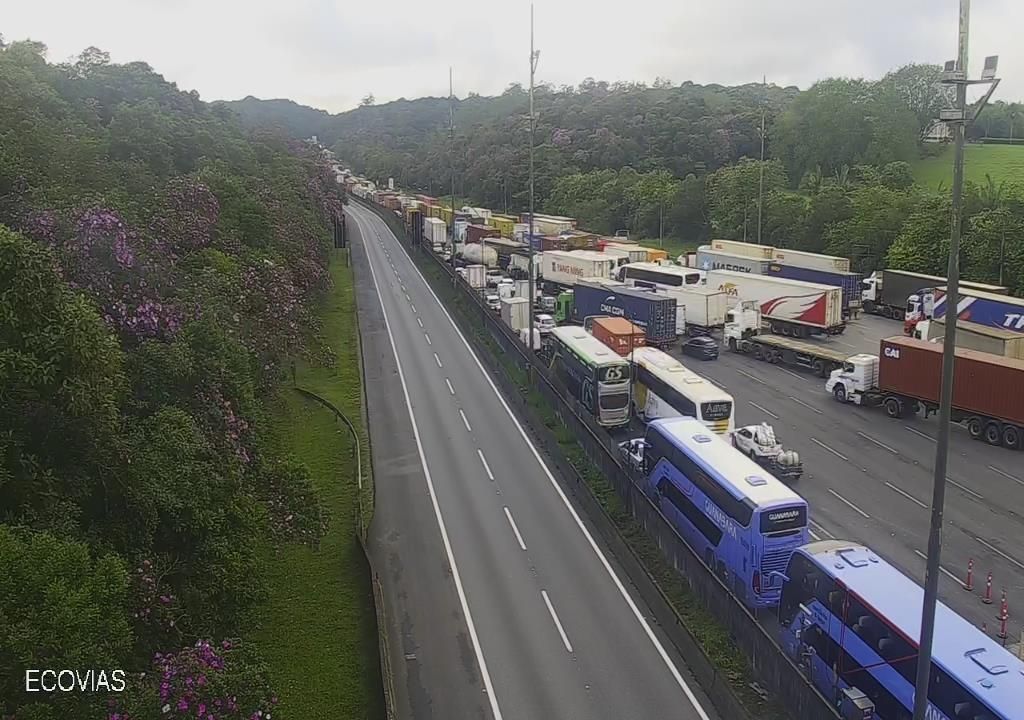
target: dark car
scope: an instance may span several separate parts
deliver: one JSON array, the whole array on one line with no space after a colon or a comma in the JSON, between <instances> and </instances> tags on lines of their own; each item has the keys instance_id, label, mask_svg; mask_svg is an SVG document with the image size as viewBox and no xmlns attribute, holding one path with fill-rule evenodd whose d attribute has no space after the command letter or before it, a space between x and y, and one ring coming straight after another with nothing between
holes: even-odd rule
<instances>
[{"instance_id":1,"label":"dark car","mask_svg":"<svg viewBox=\"0 0 1024 720\"><path fill-rule=\"evenodd\" d=\"M706 360L711 360L719 358L719 345L712 337L706 336L697 336L685 340L682 345L682 353Z\"/></svg>"}]
</instances>

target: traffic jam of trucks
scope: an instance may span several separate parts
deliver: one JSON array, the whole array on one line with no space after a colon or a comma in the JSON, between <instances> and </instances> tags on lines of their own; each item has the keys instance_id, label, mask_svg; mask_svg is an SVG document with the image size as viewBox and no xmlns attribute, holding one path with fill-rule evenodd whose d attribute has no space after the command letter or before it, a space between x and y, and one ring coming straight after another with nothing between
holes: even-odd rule
<instances>
[{"instance_id":1,"label":"traffic jam of trucks","mask_svg":"<svg viewBox=\"0 0 1024 720\"><path fill-rule=\"evenodd\" d=\"M810 543L810 510L794 489L829 470L805 466L803 457L779 435L796 426L692 369L702 362L720 362L717 351L701 353L690 367L686 349L695 340L765 363L785 366L811 380L806 386L833 398L836 416L859 406L902 421L937 415L942 385L943 345L950 313L957 324L951 420L970 438L1007 451L1024 450L1024 300L1010 296L1006 287L962 281L954 312L949 310L945 278L885 268L863 276L853 271L850 259L728 240L713 240L672 262L661 249L581 231L571 218L547 216L504 218L471 207L454 212L424 195L413 212L397 198L363 195L404 218L409 239L433 250L511 333L532 350L580 407L619 449L621 466L714 573L719 571L738 600L751 608L774 607L807 589L785 573L799 554L805 564L840 541ZM850 351L848 328L864 328L869 314L896 320L869 352ZM736 426L736 412L740 399L774 419ZM435 216L454 227L438 252ZM723 507L748 513L746 526L731 524ZM998 659L1024 676L1024 664L1007 653ZM772 557L774 565L748 563L751 548L760 548L750 557ZM798 633L786 651L807 655ZM734 565L725 537L741 543ZM770 382L752 369L741 373L763 385ZM766 513L750 523L750 511ZM795 432L787 440L807 440ZM993 644L985 652L1006 651Z\"/></svg>"}]
</instances>

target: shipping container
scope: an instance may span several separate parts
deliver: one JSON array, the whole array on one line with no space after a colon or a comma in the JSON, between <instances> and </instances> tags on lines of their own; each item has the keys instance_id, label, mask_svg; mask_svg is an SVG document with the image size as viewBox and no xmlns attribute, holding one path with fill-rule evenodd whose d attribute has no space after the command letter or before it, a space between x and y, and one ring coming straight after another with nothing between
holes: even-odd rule
<instances>
[{"instance_id":1,"label":"shipping container","mask_svg":"<svg viewBox=\"0 0 1024 720\"><path fill-rule=\"evenodd\" d=\"M646 262L659 263L668 262L668 254L664 249L645 248L647 255Z\"/></svg>"},{"instance_id":2,"label":"shipping container","mask_svg":"<svg viewBox=\"0 0 1024 720\"><path fill-rule=\"evenodd\" d=\"M958 348L954 364L953 395L954 419L958 421L973 415L979 415L1018 425L1024 425L1024 361ZM938 406L941 387L943 346L914 338L894 337L882 340L880 345L878 387L881 392L906 396L933 406Z\"/></svg>"},{"instance_id":3,"label":"shipping container","mask_svg":"<svg viewBox=\"0 0 1024 720\"><path fill-rule=\"evenodd\" d=\"M529 289L530 281L527 279L518 279L514 281L515 296L527 299L529 298Z\"/></svg>"},{"instance_id":4,"label":"shipping container","mask_svg":"<svg viewBox=\"0 0 1024 720\"><path fill-rule=\"evenodd\" d=\"M956 345L968 349L1020 360L1024 360L1024 334L962 320L957 322ZM930 322L926 339L933 342L940 342L944 339L946 327L946 318L938 318Z\"/></svg>"},{"instance_id":5,"label":"shipping container","mask_svg":"<svg viewBox=\"0 0 1024 720\"><path fill-rule=\"evenodd\" d=\"M610 287L598 282L579 281L574 285L572 296L572 321L583 325L588 317L613 316L623 317L644 328L648 345L663 346L676 340L676 301L672 298L625 286Z\"/></svg>"},{"instance_id":6,"label":"shipping container","mask_svg":"<svg viewBox=\"0 0 1024 720\"><path fill-rule=\"evenodd\" d=\"M841 257L788 249L774 248L771 259L780 264L828 272L845 273L851 272L851 262L849 258Z\"/></svg>"},{"instance_id":7,"label":"shipping container","mask_svg":"<svg viewBox=\"0 0 1024 720\"><path fill-rule=\"evenodd\" d=\"M724 270L762 275L766 274L771 263L770 259L758 258L738 254L712 250L709 246L700 246L697 251L696 268L706 271L715 270Z\"/></svg>"},{"instance_id":8,"label":"shipping container","mask_svg":"<svg viewBox=\"0 0 1024 720\"><path fill-rule=\"evenodd\" d=\"M769 323L774 333L798 337L820 333L832 335L841 333L845 328L842 307L842 291L837 287L742 272L718 270L707 272L707 287L725 292L733 304L743 301L757 302L764 320Z\"/></svg>"},{"instance_id":9,"label":"shipping container","mask_svg":"<svg viewBox=\"0 0 1024 720\"><path fill-rule=\"evenodd\" d=\"M610 252L615 251L627 253L629 263L649 262L648 253L648 249L634 244L621 243L617 242L608 242L605 246L605 251Z\"/></svg>"},{"instance_id":10,"label":"shipping container","mask_svg":"<svg viewBox=\"0 0 1024 720\"><path fill-rule=\"evenodd\" d=\"M908 316L908 300L921 292L944 287L947 279L943 277L898 270L887 269L874 272L863 281L862 302L864 311L902 320ZM961 280L960 287L961 294L971 290L1004 296L1008 291L1006 287ZM912 312L920 308L921 302L918 296L915 307L910 308Z\"/></svg>"},{"instance_id":11,"label":"shipping container","mask_svg":"<svg viewBox=\"0 0 1024 720\"><path fill-rule=\"evenodd\" d=\"M845 312L861 309L862 274L848 272L824 270L806 267L795 266L779 262L773 262L768 265L766 275L838 287L842 290L842 305Z\"/></svg>"},{"instance_id":12,"label":"shipping container","mask_svg":"<svg viewBox=\"0 0 1024 720\"><path fill-rule=\"evenodd\" d=\"M706 246L709 250L729 255L740 256L765 260L772 260L774 248L771 246L748 243L740 241L717 239L712 239L709 246Z\"/></svg>"},{"instance_id":13,"label":"shipping container","mask_svg":"<svg viewBox=\"0 0 1024 720\"><path fill-rule=\"evenodd\" d=\"M646 334L643 328L621 317L605 317L595 319L590 329L592 335L621 356L627 356L636 348L646 346Z\"/></svg>"},{"instance_id":14,"label":"shipping container","mask_svg":"<svg viewBox=\"0 0 1024 720\"><path fill-rule=\"evenodd\" d=\"M508 216L494 214L487 220L487 224L494 228L502 237L511 239L514 235L514 229L516 222L515 218Z\"/></svg>"},{"instance_id":15,"label":"shipping container","mask_svg":"<svg viewBox=\"0 0 1024 720\"><path fill-rule=\"evenodd\" d=\"M479 264L475 264L466 266L466 279L468 284L474 288L482 288L486 286L487 276L487 267Z\"/></svg>"},{"instance_id":16,"label":"shipping container","mask_svg":"<svg viewBox=\"0 0 1024 720\"><path fill-rule=\"evenodd\" d=\"M540 275L546 283L567 287L571 287L578 280L595 277L604 278L611 277L614 266L614 258L609 258L604 252L582 251L544 251L540 259ZM538 262L536 255L533 261Z\"/></svg>"},{"instance_id":17,"label":"shipping container","mask_svg":"<svg viewBox=\"0 0 1024 720\"><path fill-rule=\"evenodd\" d=\"M529 328L529 320L530 304L528 298L522 297L508 297L500 299L500 313L502 321L509 327L516 331Z\"/></svg>"},{"instance_id":18,"label":"shipping container","mask_svg":"<svg viewBox=\"0 0 1024 720\"><path fill-rule=\"evenodd\" d=\"M509 257L508 269L510 276L517 280L524 278L528 280L530 275L530 261L528 253L520 252L519 253L513 252ZM540 266L542 261L542 257L539 253L534 255L533 272L533 279L537 281Z\"/></svg>"},{"instance_id":19,"label":"shipping container","mask_svg":"<svg viewBox=\"0 0 1024 720\"><path fill-rule=\"evenodd\" d=\"M443 247L446 241L447 229L444 221L439 218L431 217L423 217L423 233L425 241L435 250L438 251Z\"/></svg>"},{"instance_id":20,"label":"shipping container","mask_svg":"<svg viewBox=\"0 0 1024 720\"><path fill-rule=\"evenodd\" d=\"M702 334L724 326L727 312L735 302L724 291L702 285L683 285L679 287L658 287L652 290L657 294L676 298L678 311L685 314L686 326L692 334Z\"/></svg>"},{"instance_id":21,"label":"shipping container","mask_svg":"<svg viewBox=\"0 0 1024 720\"><path fill-rule=\"evenodd\" d=\"M495 228L485 225L481 225L469 224L466 228L466 242L471 243L480 242L482 238L495 237L501 236Z\"/></svg>"}]
</instances>

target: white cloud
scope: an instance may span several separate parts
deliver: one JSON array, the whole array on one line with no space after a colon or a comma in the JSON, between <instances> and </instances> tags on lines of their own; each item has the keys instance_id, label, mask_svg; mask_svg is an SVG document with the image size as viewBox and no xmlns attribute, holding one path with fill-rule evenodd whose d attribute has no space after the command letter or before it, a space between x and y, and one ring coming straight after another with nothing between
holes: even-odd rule
<instances>
[{"instance_id":1,"label":"white cloud","mask_svg":"<svg viewBox=\"0 0 1024 720\"><path fill-rule=\"evenodd\" d=\"M361 2L349 0L92 0L37 0L6 7L0 30L8 40L31 37L49 45L51 60L63 61L91 44L108 51L116 62L143 60L184 89L197 89L204 98L285 97L336 112L353 106L370 91L378 100L447 94L448 66L455 66L456 93L496 94L513 82L528 82L529 2L468 0ZM584 78L651 81L656 77L728 84L758 81L763 73L775 84L808 86L816 78L832 75L876 77L907 62L939 62L955 55L957 0L832 1L810 0L692 0L688 2L547 0L536 2L536 43L541 52L538 81L575 85ZM1024 49L1015 35L1024 22L1024 3L1012 0L990 0L973 6L971 65L977 72L985 54L999 54L1003 81L996 98L1024 99Z\"/></svg>"}]
</instances>

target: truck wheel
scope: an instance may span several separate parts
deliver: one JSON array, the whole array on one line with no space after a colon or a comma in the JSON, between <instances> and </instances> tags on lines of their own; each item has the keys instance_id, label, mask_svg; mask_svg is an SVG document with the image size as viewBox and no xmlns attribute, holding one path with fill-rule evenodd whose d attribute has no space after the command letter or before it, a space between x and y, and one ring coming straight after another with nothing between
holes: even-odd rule
<instances>
[{"instance_id":1,"label":"truck wheel","mask_svg":"<svg viewBox=\"0 0 1024 720\"><path fill-rule=\"evenodd\" d=\"M899 399L894 397L890 397L886 399L884 404L887 415L891 418L897 419L903 416L904 409L902 401Z\"/></svg>"},{"instance_id":2,"label":"truck wheel","mask_svg":"<svg viewBox=\"0 0 1024 720\"><path fill-rule=\"evenodd\" d=\"M760 345L755 345L753 350L753 354L756 360L764 360L764 351Z\"/></svg>"},{"instance_id":3,"label":"truck wheel","mask_svg":"<svg viewBox=\"0 0 1024 720\"><path fill-rule=\"evenodd\" d=\"M822 378L826 377L825 366L824 362L819 359L815 359L812 364L812 370L814 374Z\"/></svg>"},{"instance_id":4,"label":"truck wheel","mask_svg":"<svg viewBox=\"0 0 1024 720\"><path fill-rule=\"evenodd\" d=\"M845 403L847 400L847 393L844 385L840 384L834 387L833 391L833 395L836 400L841 403Z\"/></svg>"},{"instance_id":5,"label":"truck wheel","mask_svg":"<svg viewBox=\"0 0 1024 720\"><path fill-rule=\"evenodd\" d=\"M1003 427L1002 440L1003 447L1013 450L1020 450L1022 442L1022 435L1024 435L1024 430L1011 425L1007 425Z\"/></svg>"},{"instance_id":6,"label":"truck wheel","mask_svg":"<svg viewBox=\"0 0 1024 720\"><path fill-rule=\"evenodd\" d=\"M985 440L988 444L996 446L1000 445L1002 438L1002 429L999 423L994 421L988 423L985 428L984 435Z\"/></svg>"},{"instance_id":7,"label":"truck wheel","mask_svg":"<svg viewBox=\"0 0 1024 720\"><path fill-rule=\"evenodd\" d=\"M736 338L729 338L728 342L728 346L731 352L737 352L738 346Z\"/></svg>"},{"instance_id":8,"label":"truck wheel","mask_svg":"<svg viewBox=\"0 0 1024 720\"><path fill-rule=\"evenodd\" d=\"M886 305L881 307L881 313L880 313L883 317L891 319L892 317L892 311L890 307Z\"/></svg>"},{"instance_id":9,"label":"truck wheel","mask_svg":"<svg viewBox=\"0 0 1024 720\"><path fill-rule=\"evenodd\" d=\"M970 437L977 440L982 438L984 431L984 425L981 419L977 417L970 417L965 424Z\"/></svg>"}]
</instances>

